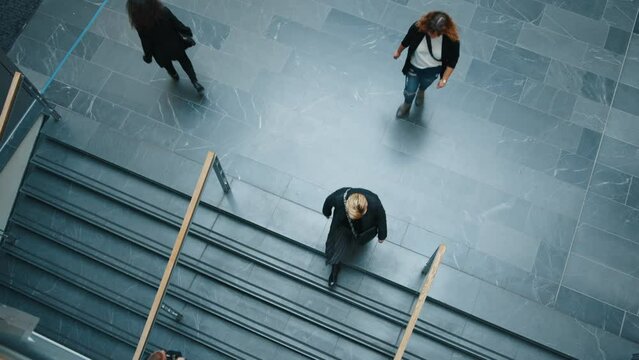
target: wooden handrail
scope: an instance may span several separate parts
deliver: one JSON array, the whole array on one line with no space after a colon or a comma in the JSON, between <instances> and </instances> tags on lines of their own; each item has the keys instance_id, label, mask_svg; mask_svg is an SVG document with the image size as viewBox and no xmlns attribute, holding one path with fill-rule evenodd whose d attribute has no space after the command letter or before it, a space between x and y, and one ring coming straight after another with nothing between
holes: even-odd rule
<instances>
[{"instance_id":1,"label":"wooden handrail","mask_svg":"<svg viewBox=\"0 0 639 360\"><path fill-rule=\"evenodd\" d=\"M10 117L13 106L17 97L18 91L20 88L23 76L21 72L15 72L12 81L0 115L0 140L2 140L4 133Z\"/></svg>"},{"instance_id":2,"label":"wooden handrail","mask_svg":"<svg viewBox=\"0 0 639 360\"><path fill-rule=\"evenodd\" d=\"M412 311L411 317L404 332L403 336L395 356L393 360L401 360L403 356L424 304L440 265L444 254L446 250L446 246L442 243L428 261L425 269L427 272L426 278L422 287L418 298Z\"/></svg>"},{"instance_id":3,"label":"wooden handrail","mask_svg":"<svg viewBox=\"0 0 639 360\"><path fill-rule=\"evenodd\" d=\"M132 360L140 360L145 348L152 328L160 308L170 280L173 271L176 265L184 241L188 233L191 222L196 210L213 163L217 155L213 152L208 152L198 180L189 204L171 254L149 313L134 355Z\"/></svg>"}]
</instances>

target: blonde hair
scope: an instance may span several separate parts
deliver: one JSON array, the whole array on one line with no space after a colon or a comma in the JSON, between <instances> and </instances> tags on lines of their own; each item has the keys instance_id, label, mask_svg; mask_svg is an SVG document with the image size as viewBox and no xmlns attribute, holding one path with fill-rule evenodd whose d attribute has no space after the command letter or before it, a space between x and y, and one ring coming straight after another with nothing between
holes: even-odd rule
<instances>
[{"instance_id":1,"label":"blonde hair","mask_svg":"<svg viewBox=\"0 0 639 360\"><path fill-rule=\"evenodd\" d=\"M347 199L346 204L346 208L347 216L353 220L359 220L367 211L368 204L367 200L363 194L357 193L352 193Z\"/></svg>"}]
</instances>

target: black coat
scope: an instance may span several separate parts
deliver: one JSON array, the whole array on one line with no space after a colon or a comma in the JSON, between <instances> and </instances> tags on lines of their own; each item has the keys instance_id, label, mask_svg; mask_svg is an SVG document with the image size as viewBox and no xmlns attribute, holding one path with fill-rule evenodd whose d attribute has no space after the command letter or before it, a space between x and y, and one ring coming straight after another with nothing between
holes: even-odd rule
<instances>
[{"instance_id":1,"label":"black coat","mask_svg":"<svg viewBox=\"0 0 639 360\"><path fill-rule=\"evenodd\" d=\"M376 194L368 190L359 188L353 188L347 193L350 195L354 193L360 193L364 195L368 203L367 211L360 220L352 221L356 231L359 234L373 227L377 228L378 239L385 240L387 236L387 227L385 211L380 200ZM327 217L331 217L331 210L333 210L333 217L331 225L331 232L340 227L345 227L350 229L343 200L343 194L349 188L341 188L336 191L327 197L323 206L323 214Z\"/></svg>"},{"instance_id":2,"label":"black coat","mask_svg":"<svg viewBox=\"0 0 639 360\"><path fill-rule=\"evenodd\" d=\"M413 23L401 43L404 47L408 48L408 52L402 72L407 75L410 65L411 58L422 40L427 34L419 30L415 23ZM451 40L447 35L443 35L442 44L442 69L440 75L442 77L446 67L455 68L460 54L460 42Z\"/></svg>"},{"instance_id":3,"label":"black coat","mask_svg":"<svg viewBox=\"0 0 639 360\"><path fill-rule=\"evenodd\" d=\"M137 29L141 41L145 56L152 56L161 67L164 67L172 61L182 58L186 56L185 50L187 46L182 36L193 36L191 29L178 20L172 12L166 7L164 7L160 18L153 26L147 29Z\"/></svg>"}]
</instances>

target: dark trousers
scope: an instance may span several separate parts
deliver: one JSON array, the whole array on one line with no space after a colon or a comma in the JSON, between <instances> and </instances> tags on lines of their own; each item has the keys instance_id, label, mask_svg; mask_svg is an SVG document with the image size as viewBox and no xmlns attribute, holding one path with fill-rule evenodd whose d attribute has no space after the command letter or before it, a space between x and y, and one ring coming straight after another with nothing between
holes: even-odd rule
<instances>
[{"instance_id":1,"label":"dark trousers","mask_svg":"<svg viewBox=\"0 0 639 360\"><path fill-rule=\"evenodd\" d=\"M183 69L186 73L191 81L193 82L197 81L197 77L195 73L193 65L188 57L186 53L178 59L176 59L180 64ZM164 66L169 74L174 74L177 72L171 61Z\"/></svg>"}]
</instances>

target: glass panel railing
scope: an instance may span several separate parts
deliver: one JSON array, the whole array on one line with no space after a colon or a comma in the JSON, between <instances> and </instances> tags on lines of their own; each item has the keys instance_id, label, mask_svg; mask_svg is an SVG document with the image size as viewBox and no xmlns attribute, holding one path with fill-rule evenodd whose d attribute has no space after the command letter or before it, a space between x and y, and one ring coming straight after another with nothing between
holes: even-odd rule
<instances>
[{"instance_id":1,"label":"glass panel railing","mask_svg":"<svg viewBox=\"0 0 639 360\"><path fill-rule=\"evenodd\" d=\"M41 114L59 119L59 116L48 102L43 97L36 87L24 76L17 77L19 70L4 53L0 53L0 95L0 102L3 106L0 121L0 170L2 170Z\"/></svg>"}]
</instances>

